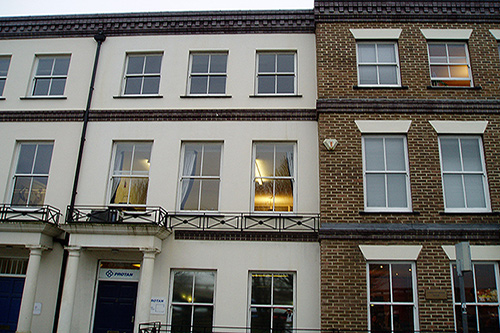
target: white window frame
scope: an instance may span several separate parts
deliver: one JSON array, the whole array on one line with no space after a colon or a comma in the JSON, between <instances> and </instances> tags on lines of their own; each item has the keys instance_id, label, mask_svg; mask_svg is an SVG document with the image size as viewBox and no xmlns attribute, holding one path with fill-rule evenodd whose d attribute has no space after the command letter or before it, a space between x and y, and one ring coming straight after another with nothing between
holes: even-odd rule
<instances>
[{"instance_id":1,"label":"white window frame","mask_svg":"<svg viewBox=\"0 0 500 333\"><path fill-rule=\"evenodd\" d=\"M406 135L394 134L362 134L362 147L363 169L364 204L364 208L366 212L412 212L411 187L409 165L409 161L407 139ZM405 167L406 171L391 171L387 170L367 171L366 168L367 163L366 159L365 140L368 138L376 138L383 139L384 145L384 164L386 164L385 145L385 140L388 138L403 138ZM407 207L388 207L387 174L404 174L406 178ZM384 174L385 178L385 193L386 197L385 199L386 207L368 207L367 178L367 174Z\"/></svg>"},{"instance_id":2,"label":"white window frame","mask_svg":"<svg viewBox=\"0 0 500 333\"><path fill-rule=\"evenodd\" d=\"M481 136L475 135L439 135L438 140L439 151L440 157L441 177L443 196L443 203L445 212L490 212L491 210L487 173L486 169L484 152L484 148ZM461 139L478 139L480 156L481 160L482 171L444 171L441 143L441 139L459 139L459 147L461 147ZM463 177L469 174L483 175L483 188L486 207L482 208L470 207L472 208L467 208L467 201ZM446 207L446 194L444 180L444 174L454 174L462 176L462 183L464 191L464 199L465 207L461 208L450 208ZM460 156L460 161L463 169L463 164L462 151L461 148L459 152Z\"/></svg>"},{"instance_id":3,"label":"white window frame","mask_svg":"<svg viewBox=\"0 0 500 333\"><path fill-rule=\"evenodd\" d=\"M247 307L248 311L247 316L247 327L250 328L251 326L251 312L252 306L255 308L271 308L271 332L273 332L272 324L273 320L272 311L275 308L288 308L292 309L293 318L292 323L292 327L291 332L295 329L296 325L297 309L297 272L281 271L249 271L248 278L248 303ZM252 305L252 274L259 274L272 275L271 294L271 304L267 305ZM292 288L293 296L293 306L287 305L274 304L273 293L274 279L274 275L279 275L282 274L289 274L293 276L293 284ZM284 332L287 332L286 328Z\"/></svg>"},{"instance_id":4,"label":"white window frame","mask_svg":"<svg viewBox=\"0 0 500 333\"><path fill-rule=\"evenodd\" d=\"M189 59L189 71L188 75L187 96L227 96L227 68L229 55L228 52L190 52ZM207 73L192 73L193 60L194 56L198 55L205 55L209 56L209 59ZM212 59L213 55L226 55L226 69L224 73L210 72L210 66ZM207 76L207 88L206 93L191 93L191 83L193 77L199 77L202 76ZM209 93L210 87L210 77L225 77L226 81L224 87L224 93Z\"/></svg>"},{"instance_id":5,"label":"white window frame","mask_svg":"<svg viewBox=\"0 0 500 333\"><path fill-rule=\"evenodd\" d=\"M173 316L173 305L190 305L193 309L196 305L200 306L212 306L213 311L212 322L212 329L215 321L215 310L217 290L217 271L208 269L172 269L170 279L170 288L168 316L168 323L171 328ZM173 302L175 272L187 272L191 273L200 272L213 272L214 274L213 299L213 303L207 303L185 302ZM193 326L193 319L194 311L192 311L191 316L191 325L190 327L192 332ZM193 277L193 284L195 284L195 280ZM194 285L192 291L194 293Z\"/></svg>"},{"instance_id":6,"label":"white window frame","mask_svg":"<svg viewBox=\"0 0 500 333\"><path fill-rule=\"evenodd\" d=\"M357 69L358 86L363 87L401 87L401 79L399 57L398 48L398 44L397 40L393 41L376 41L360 40L356 42ZM376 66L377 72L377 84L361 84L360 67L363 66ZM376 55L377 60L372 63L368 62L364 63L360 63L360 55L359 46L364 44L375 45ZM384 84L380 82L379 68L386 66L396 67L397 82L393 84ZM383 45L393 45L395 54L395 62L391 63L387 62L378 62L378 45Z\"/></svg>"},{"instance_id":7,"label":"white window frame","mask_svg":"<svg viewBox=\"0 0 500 333\"><path fill-rule=\"evenodd\" d=\"M137 144L150 144L151 148L150 153L150 159L152 154L153 142L151 141L114 141L113 146L111 164L109 180L108 190L107 205L114 207L146 207L147 205L148 194L150 187L150 168L147 173L133 174L133 170L130 170L128 174L115 174L114 170L116 158L117 149L118 145L123 144L130 144L134 145L133 154L135 154L135 148ZM134 204L130 203L130 191L132 186L129 186L129 192L127 197L128 203L110 203L113 195L113 182L114 178L125 178L129 179L140 178L148 178L148 187L146 195L146 204ZM133 163L134 156L132 154L131 163Z\"/></svg>"},{"instance_id":8,"label":"white window frame","mask_svg":"<svg viewBox=\"0 0 500 333\"><path fill-rule=\"evenodd\" d=\"M298 79L297 81L298 73L298 52L290 50L290 51L256 51L255 86L255 95L262 96L296 96L298 93ZM294 55L294 72L278 72L277 65L278 59L278 55ZM291 93L277 93L278 86L278 82L277 78L280 76L293 76L294 86L294 91ZM259 72L259 67L260 55L275 55L275 72ZM259 76L272 76L276 78L275 81L274 93L259 93Z\"/></svg>"},{"instance_id":9,"label":"white window frame","mask_svg":"<svg viewBox=\"0 0 500 333\"><path fill-rule=\"evenodd\" d=\"M434 82L438 82L459 81L465 81L469 80L470 84L469 86L448 86L451 88L466 88L474 86L473 82L471 66L470 61L470 55L468 49L468 43L464 41L463 42L457 41L429 41L427 44L428 57L429 67L429 73L431 81L431 86L440 87L448 87L444 86L434 85ZM463 45L465 49L466 59L466 63L453 63L449 61L449 45ZM438 62L434 63L431 62L430 45L436 45L439 44L445 45L446 49L446 55L447 61L442 63ZM450 67L455 66L462 66L467 64L468 74L469 74L468 78L455 78L451 77ZM433 78L431 66L447 66L449 75L448 77L439 77Z\"/></svg>"},{"instance_id":10,"label":"white window frame","mask_svg":"<svg viewBox=\"0 0 500 333\"><path fill-rule=\"evenodd\" d=\"M472 270L473 278L473 283L475 299L475 302L466 302L467 307L471 306L476 308L476 332L480 332L479 327L478 313L477 308L483 306L496 307L498 312L500 313L500 295L497 294L500 289L500 279L498 262L488 261L473 261L473 272ZM484 264L493 265L496 283L497 297L497 302L477 302L477 289L476 280L475 265L478 264ZM457 262L451 262L450 267L452 283L452 294L454 314L455 331L457 332L463 328L457 326L457 316L461 316L461 312L457 312L456 308L461 306L461 302L455 300L460 299L460 295L455 295L455 283L459 282L454 280L453 267Z\"/></svg>"},{"instance_id":11,"label":"white window frame","mask_svg":"<svg viewBox=\"0 0 500 333\"><path fill-rule=\"evenodd\" d=\"M163 59L163 52L138 53L131 53L126 54L125 66L124 71L122 89L122 96L158 96L160 91L161 79L161 75ZM149 56L160 56L160 68L158 73L145 73L146 59ZM131 57L143 57L144 59L142 73L132 74L128 74L129 61ZM151 94L143 92L144 84L144 79L148 77L158 77L158 92ZM127 82L129 78L141 78L141 86L139 94L127 94L126 91Z\"/></svg>"},{"instance_id":12,"label":"white window frame","mask_svg":"<svg viewBox=\"0 0 500 333\"><path fill-rule=\"evenodd\" d=\"M214 212L219 211L220 206L221 192L221 183L222 165L224 149L223 148L223 142L199 141L184 141L182 145L181 161L179 171L178 201L178 207L179 211L186 212ZM196 176L187 176L183 175L183 173L185 162L185 151L186 145L191 145L189 144L202 145L202 155L201 168L200 173L204 172L203 171L203 166L205 147L206 144L215 144L219 145L221 149L220 161L219 176L206 176L202 175ZM201 187L198 196L198 210L188 210L182 209L182 185L184 179L202 180L210 180L210 179L219 181L219 187L218 202L217 209L213 210L200 210L201 198Z\"/></svg>"},{"instance_id":13,"label":"white window frame","mask_svg":"<svg viewBox=\"0 0 500 333\"><path fill-rule=\"evenodd\" d=\"M2 84L0 86L0 97L3 97L4 95L4 91L7 79L8 72L10 67L11 60L11 56L9 55L0 55L0 60L4 60L2 59L8 60L7 68L5 72L5 76L0 73L0 82L2 82Z\"/></svg>"},{"instance_id":14,"label":"white window frame","mask_svg":"<svg viewBox=\"0 0 500 333\"><path fill-rule=\"evenodd\" d=\"M394 325L394 317L393 306L402 305L413 306L414 331L419 332L418 305L418 294L417 290L416 267L415 261L394 261L367 261L366 265L367 283L367 294L368 314L368 332L371 332L371 325L372 321L371 308L372 305L376 305L391 306L391 332L395 332ZM394 302L393 298L392 277L392 264L410 264L412 272L412 294L413 302ZM371 301L370 296L371 296L370 283L370 264L375 265L379 264L384 265L389 265L390 289L390 301L386 302L382 301Z\"/></svg>"},{"instance_id":15,"label":"white window frame","mask_svg":"<svg viewBox=\"0 0 500 333\"><path fill-rule=\"evenodd\" d=\"M35 59L35 64L33 72L32 81L30 92L31 97L60 97L65 95L67 81L69 70L70 65L71 66L71 54L61 54L59 55L37 55ZM39 63L41 59L55 59L52 67L51 74L47 75L37 75L38 67L39 67ZM53 73L55 61L57 59L61 59L64 58L69 58L68 71L64 74L54 75ZM39 94L35 94L36 83L38 79L50 79L49 87L47 93L43 95ZM50 93L52 85L54 79L65 79L64 90L61 94L52 94Z\"/></svg>"},{"instance_id":16,"label":"white window frame","mask_svg":"<svg viewBox=\"0 0 500 333\"><path fill-rule=\"evenodd\" d=\"M297 196L297 163L298 159L297 154L297 142L293 141L288 142L286 141L254 141L252 151L252 166L251 170L252 174L251 193L251 209L252 213L261 214L290 214L296 212ZM265 211L255 210L255 183L257 178L267 178L271 180L286 180L288 179L292 181L293 209L290 211L275 211L275 193L273 193L273 210ZM264 176L260 177L256 177L256 173L258 173L256 165L256 157L257 155L256 148L259 144L274 145L274 163L276 158L276 145L293 145L293 169L294 175L287 177L277 177L279 176L267 177ZM273 168L274 171L274 165Z\"/></svg>"}]
</instances>

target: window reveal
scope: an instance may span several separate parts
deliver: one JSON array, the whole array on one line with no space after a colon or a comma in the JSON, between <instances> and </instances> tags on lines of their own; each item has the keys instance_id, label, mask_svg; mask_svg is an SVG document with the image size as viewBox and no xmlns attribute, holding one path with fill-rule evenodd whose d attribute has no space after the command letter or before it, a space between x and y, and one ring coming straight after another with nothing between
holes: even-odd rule
<instances>
[{"instance_id":1,"label":"window reveal","mask_svg":"<svg viewBox=\"0 0 500 333\"><path fill-rule=\"evenodd\" d=\"M257 68L257 94L295 94L296 92L295 53L269 53L258 53Z\"/></svg>"},{"instance_id":2,"label":"window reveal","mask_svg":"<svg viewBox=\"0 0 500 333\"><path fill-rule=\"evenodd\" d=\"M67 77L70 61L70 56L58 56L48 57L42 56L44 57L37 57L37 67L34 78L32 96L60 96L64 94Z\"/></svg>"},{"instance_id":3,"label":"window reveal","mask_svg":"<svg viewBox=\"0 0 500 333\"><path fill-rule=\"evenodd\" d=\"M194 95L201 95L222 94L226 94L227 64L227 54L191 54L191 65L189 83L189 94Z\"/></svg>"},{"instance_id":4,"label":"window reveal","mask_svg":"<svg viewBox=\"0 0 500 333\"><path fill-rule=\"evenodd\" d=\"M399 65L397 50L397 43L393 42L377 43L371 43L363 42L357 44L358 68L358 83L361 87L362 85L371 86L400 86Z\"/></svg>"},{"instance_id":5,"label":"window reveal","mask_svg":"<svg viewBox=\"0 0 500 333\"><path fill-rule=\"evenodd\" d=\"M127 65L125 77L124 95L154 95L159 93L160 76L162 56L161 54L139 55L131 55L133 54L127 56Z\"/></svg>"}]
</instances>

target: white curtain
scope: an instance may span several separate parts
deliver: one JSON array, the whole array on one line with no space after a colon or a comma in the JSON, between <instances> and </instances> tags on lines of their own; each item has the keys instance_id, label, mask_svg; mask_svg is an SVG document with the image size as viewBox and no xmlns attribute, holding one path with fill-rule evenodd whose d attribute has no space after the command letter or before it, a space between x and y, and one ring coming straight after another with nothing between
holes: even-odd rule
<instances>
[{"instance_id":1,"label":"white curtain","mask_svg":"<svg viewBox=\"0 0 500 333\"><path fill-rule=\"evenodd\" d=\"M186 149L184 156L183 177L187 176L195 176L196 166L197 151L187 151ZM183 210L186 202L188 198L193 185L194 180L191 178L189 179L183 178L181 185L181 210Z\"/></svg>"}]
</instances>

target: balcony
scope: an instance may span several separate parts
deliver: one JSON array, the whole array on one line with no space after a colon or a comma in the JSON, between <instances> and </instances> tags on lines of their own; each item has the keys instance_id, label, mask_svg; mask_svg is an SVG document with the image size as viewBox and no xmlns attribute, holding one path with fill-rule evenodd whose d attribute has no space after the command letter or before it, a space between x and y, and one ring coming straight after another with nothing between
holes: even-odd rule
<instances>
[{"instance_id":1,"label":"balcony","mask_svg":"<svg viewBox=\"0 0 500 333\"><path fill-rule=\"evenodd\" d=\"M59 223L59 219L61 215L60 211L56 208L49 205L38 206L34 207L17 206L13 206L9 204L0 204L0 223L9 222L40 222L50 224L57 226Z\"/></svg>"},{"instance_id":2,"label":"balcony","mask_svg":"<svg viewBox=\"0 0 500 333\"><path fill-rule=\"evenodd\" d=\"M124 207L89 206L75 206L72 211L68 206L66 217L66 223L81 223L104 224L149 224L163 227L166 226L167 217L167 213L162 207L143 207L139 210L128 210Z\"/></svg>"}]
</instances>

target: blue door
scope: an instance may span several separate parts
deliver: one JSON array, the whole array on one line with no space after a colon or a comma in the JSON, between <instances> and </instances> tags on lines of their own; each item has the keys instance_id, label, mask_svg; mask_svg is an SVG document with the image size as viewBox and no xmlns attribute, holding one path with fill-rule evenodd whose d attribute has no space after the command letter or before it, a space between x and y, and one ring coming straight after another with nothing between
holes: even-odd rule
<instances>
[{"instance_id":1,"label":"blue door","mask_svg":"<svg viewBox=\"0 0 500 333\"><path fill-rule=\"evenodd\" d=\"M134 323L135 308L138 284L137 282L99 281L95 314L93 333L133 333Z\"/></svg>"},{"instance_id":2,"label":"blue door","mask_svg":"<svg viewBox=\"0 0 500 333\"><path fill-rule=\"evenodd\" d=\"M16 331L20 307L24 285L24 277L0 277L0 333L10 333Z\"/></svg>"}]
</instances>

